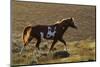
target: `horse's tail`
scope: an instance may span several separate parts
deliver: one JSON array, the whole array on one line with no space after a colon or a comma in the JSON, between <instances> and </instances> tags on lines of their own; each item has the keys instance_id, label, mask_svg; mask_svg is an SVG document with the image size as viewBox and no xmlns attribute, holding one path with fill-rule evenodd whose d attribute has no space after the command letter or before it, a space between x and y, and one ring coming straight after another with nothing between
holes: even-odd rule
<instances>
[{"instance_id":1,"label":"horse's tail","mask_svg":"<svg viewBox=\"0 0 100 67\"><path fill-rule=\"evenodd\" d=\"M32 26L29 26L25 27L25 28L23 32L23 38L22 36L24 45L22 48L20 52L20 54L21 54L25 46L28 45L29 40L31 36Z\"/></svg>"},{"instance_id":2,"label":"horse's tail","mask_svg":"<svg viewBox=\"0 0 100 67\"><path fill-rule=\"evenodd\" d=\"M25 27L25 28L23 32L23 39L24 45L25 47L28 43L28 39L29 40L31 36L30 33L31 35L32 26L29 26Z\"/></svg>"}]
</instances>

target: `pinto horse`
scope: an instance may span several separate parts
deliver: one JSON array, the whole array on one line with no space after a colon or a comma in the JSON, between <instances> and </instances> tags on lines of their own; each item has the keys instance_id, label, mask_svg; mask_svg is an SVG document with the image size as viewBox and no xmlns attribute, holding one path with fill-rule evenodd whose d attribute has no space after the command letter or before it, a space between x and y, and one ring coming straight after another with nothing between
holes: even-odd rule
<instances>
[{"instance_id":1,"label":"pinto horse","mask_svg":"<svg viewBox=\"0 0 100 67\"><path fill-rule=\"evenodd\" d=\"M74 18L68 18L70 19L66 18L68 19L63 19L60 21L59 21L56 23L52 25L40 25L32 26L28 26L24 29L23 36L23 41L24 45L22 49L21 50L20 54L21 52L22 54L22 51L25 46L28 45L29 42L34 38L36 38L37 41L36 46L36 47L39 51L39 44L41 43L41 39L44 39L42 38L49 40L53 40L53 42L49 50L50 52L56 43L58 41L62 42L66 47L66 42L64 41L63 36L64 32L70 27L77 29L77 27L76 27L74 22L73 19Z\"/></svg>"}]
</instances>

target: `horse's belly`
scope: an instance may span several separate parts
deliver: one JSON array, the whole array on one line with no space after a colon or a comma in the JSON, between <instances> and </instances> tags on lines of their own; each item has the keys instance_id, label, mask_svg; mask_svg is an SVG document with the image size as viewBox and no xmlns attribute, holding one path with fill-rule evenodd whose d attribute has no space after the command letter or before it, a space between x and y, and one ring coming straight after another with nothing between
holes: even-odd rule
<instances>
[{"instance_id":1,"label":"horse's belly","mask_svg":"<svg viewBox=\"0 0 100 67\"><path fill-rule=\"evenodd\" d=\"M45 39L49 40L53 40L55 38L53 37L48 37L50 38L44 37Z\"/></svg>"}]
</instances>

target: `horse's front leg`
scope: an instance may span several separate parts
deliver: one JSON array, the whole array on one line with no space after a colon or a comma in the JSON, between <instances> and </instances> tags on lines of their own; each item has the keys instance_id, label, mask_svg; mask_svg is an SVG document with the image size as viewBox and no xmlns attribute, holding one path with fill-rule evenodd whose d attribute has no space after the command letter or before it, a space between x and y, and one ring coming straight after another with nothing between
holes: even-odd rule
<instances>
[{"instance_id":1,"label":"horse's front leg","mask_svg":"<svg viewBox=\"0 0 100 67\"><path fill-rule=\"evenodd\" d=\"M49 53L51 51L55 44L56 44L57 40L54 40L49 50Z\"/></svg>"},{"instance_id":2,"label":"horse's front leg","mask_svg":"<svg viewBox=\"0 0 100 67\"><path fill-rule=\"evenodd\" d=\"M61 41L64 45L65 46L64 48L65 52L67 49L67 45L63 38L60 38L59 41Z\"/></svg>"},{"instance_id":3,"label":"horse's front leg","mask_svg":"<svg viewBox=\"0 0 100 67\"><path fill-rule=\"evenodd\" d=\"M36 51L34 51L40 55L40 51L39 44L41 43L41 39L37 39L36 47Z\"/></svg>"}]
</instances>

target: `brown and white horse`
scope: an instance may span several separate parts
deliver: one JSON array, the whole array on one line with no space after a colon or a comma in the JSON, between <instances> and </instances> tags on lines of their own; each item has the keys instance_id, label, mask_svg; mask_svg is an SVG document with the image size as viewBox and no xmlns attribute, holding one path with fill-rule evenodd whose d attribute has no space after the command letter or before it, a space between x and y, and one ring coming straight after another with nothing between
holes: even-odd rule
<instances>
[{"instance_id":1,"label":"brown and white horse","mask_svg":"<svg viewBox=\"0 0 100 67\"><path fill-rule=\"evenodd\" d=\"M36 46L36 47L39 51L39 44L41 43L41 39L44 38L44 39L53 40L53 42L49 50L50 52L57 41L58 41L62 42L66 47L66 42L64 41L63 36L64 32L70 27L77 29L77 27L76 27L74 22L72 18L68 18L70 19L63 19L55 24L51 25L41 25L31 26L27 26L24 30L23 35L23 39L24 47L22 48L20 53L22 53L23 48L28 45L29 42L34 38L36 38L37 41Z\"/></svg>"}]
</instances>

